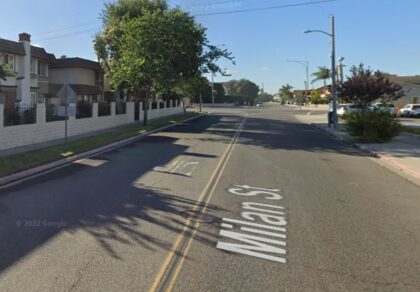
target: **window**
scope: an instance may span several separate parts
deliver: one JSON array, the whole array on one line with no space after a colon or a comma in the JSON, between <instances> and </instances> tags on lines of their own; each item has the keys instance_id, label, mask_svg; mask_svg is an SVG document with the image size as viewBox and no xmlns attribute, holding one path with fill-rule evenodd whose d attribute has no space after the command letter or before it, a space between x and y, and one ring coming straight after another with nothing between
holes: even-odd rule
<instances>
[{"instance_id":1,"label":"window","mask_svg":"<svg viewBox=\"0 0 420 292\"><path fill-rule=\"evenodd\" d=\"M0 54L0 64L3 64L5 68L6 69L15 71L16 68L15 63L15 56L10 54Z\"/></svg>"},{"instance_id":2,"label":"window","mask_svg":"<svg viewBox=\"0 0 420 292\"><path fill-rule=\"evenodd\" d=\"M48 75L48 64L42 62L38 62L38 75L41 76L47 77Z\"/></svg>"},{"instance_id":3,"label":"window","mask_svg":"<svg viewBox=\"0 0 420 292\"><path fill-rule=\"evenodd\" d=\"M45 94L38 93L32 92L31 93L31 102L32 104L41 103L45 103Z\"/></svg>"},{"instance_id":4,"label":"window","mask_svg":"<svg viewBox=\"0 0 420 292\"><path fill-rule=\"evenodd\" d=\"M33 74L37 74L37 60L35 58L31 58L30 73Z\"/></svg>"},{"instance_id":5,"label":"window","mask_svg":"<svg viewBox=\"0 0 420 292\"><path fill-rule=\"evenodd\" d=\"M97 82L102 82L103 80L103 76L102 72L98 71L95 71L95 78Z\"/></svg>"}]
</instances>

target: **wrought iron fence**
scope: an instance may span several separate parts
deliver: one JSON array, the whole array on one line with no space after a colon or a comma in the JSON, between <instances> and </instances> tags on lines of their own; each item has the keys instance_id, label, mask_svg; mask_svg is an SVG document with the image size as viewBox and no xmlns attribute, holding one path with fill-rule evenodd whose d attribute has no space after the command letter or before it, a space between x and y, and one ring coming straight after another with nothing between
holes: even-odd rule
<instances>
[{"instance_id":1,"label":"wrought iron fence","mask_svg":"<svg viewBox=\"0 0 420 292\"><path fill-rule=\"evenodd\" d=\"M169 108L171 107L171 100L167 100L166 103L166 107Z\"/></svg>"},{"instance_id":2,"label":"wrought iron fence","mask_svg":"<svg viewBox=\"0 0 420 292\"><path fill-rule=\"evenodd\" d=\"M159 108L162 109L165 107L165 102L164 101L160 101L159 104Z\"/></svg>"},{"instance_id":3,"label":"wrought iron fence","mask_svg":"<svg viewBox=\"0 0 420 292\"><path fill-rule=\"evenodd\" d=\"M126 114L126 103L124 102L116 102L116 113L117 115L122 114Z\"/></svg>"},{"instance_id":4,"label":"wrought iron fence","mask_svg":"<svg viewBox=\"0 0 420 292\"><path fill-rule=\"evenodd\" d=\"M76 105L76 119L88 118L92 117L92 112L93 108L92 103L81 101L79 101Z\"/></svg>"},{"instance_id":5,"label":"wrought iron fence","mask_svg":"<svg viewBox=\"0 0 420 292\"><path fill-rule=\"evenodd\" d=\"M152 111L154 109L157 109L158 103L155 101L153 101L151 107Z\"/></svg>"},{"instance_id":6,"label":"wrought iron fence","mask_svg":"<svg viewBox=\"0 0 420 292\"><path fill-rule=\"evenodd\" d=\"M6 105L4 108L4 126L10 126L28 124L32 124L36 123L36 104L20 104L18 105Z\"/></svg>"},{"instance_id":7,"label":"wrought iron fence","mask_svg":"<svg viewBox=\"0 0 420 292\"><path fill-rule=\"evenodd\" d=\"M46 104L46 122L60 121L65 120L65 114L64 112L60 112L60 107L64 110L64 106L61 106L58 104Z\"/></svg>"},{"instance_id":8,"label":"wrought iron fence","mask_svg":"<svg viewBox=\"0 0 420 292\"><path fill-rule=\"evenodd\" d=\"M98 105L98 116L107 116L111 115L111 104L107 102L99 102Z\"/></svg>"}]
</instances>

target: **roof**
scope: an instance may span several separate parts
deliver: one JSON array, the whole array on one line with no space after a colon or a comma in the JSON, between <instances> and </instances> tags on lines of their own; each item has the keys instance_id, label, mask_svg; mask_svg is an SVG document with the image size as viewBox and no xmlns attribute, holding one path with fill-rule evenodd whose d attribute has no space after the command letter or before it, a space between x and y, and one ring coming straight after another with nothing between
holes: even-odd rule
<instances>
[{"instance_id":1,"label":"roof","mask_svg":"<svg viewBox=\"0 0 420 292\"><path fill-rule=\"evenodd\" d=\"M77 84L69 84L70 86L74 91L77 95L101 95L102 93L102 88L98 86L87 85ZM63 84L49 84L49 89L48 91L50 95L56 95L58 91L62 88Z\"/></svg>"},{"instance_id":2,"label":"roof","mask_svg":"<svg viewBox=\"0 0 420 292\"><path fill-rule=\"evenodd\" d=\"M51 64L50 68L54 69L63 68L76 68L74 67L96 70L101 70L100 64L97 62L89 60L76 57L77 58L65 58L55 59L55 61Z\"/></svg>"},{"instance_id":3,"label":"roof","mask_svg":"<svg viewBox=\"0 0 420 292\"><path fill-rule=\"evenodd\" d=\"M43 61L48 62L50 61L50 55L52 54L47 53L44 48L37 47L33 46L31 46L31 57L33 57L39 59Z\"/></svg>"},{"instance_id":4,"label":"roof","mask_svg":"<svg viewBox=\"0 0 420 292\"><path fill-rule=\"evenodd\" d=\"M26 55L26 53L23 44L19 42L4 39L0 39L0 51L8 53L13 54L24 56ZM31 46L31 56L38 59L48 62L50 61L50 55L53 55L51 54L47 53L44 48L37 47L35 46Z\"/></svg>"},{"instance_id":5,"label":"roof","mask_svg":"<svg viewBox=\"0 0 420 292\"><path fill-rule=\"evenodd\" d=\"M403 86L404 85L412 84L419 85L420 85L420 75L410 76L405 76L391 75L387 75L388 79L391 81Z\"/></svg>"},{"instance_id":6,"label":"roof","mask_svg":"<svg viewBox=\"0 0 420 292\"><path fill-rule=\"evenodd\" d=\"M98 95L102 94L102 90L101 87L97 86L86 85L74 84L70 84L70 87L74 90L76 94L81 95Z\"/></svg>"},{"instance_id":7,"label":"roof","mask_svg":"<svg viewBox=\"0 0 420 292\"><path fill-rule=\"evenodd\" d=\"M0 39L0 51L12 54L22 55L22 56L26 55L23 44L19 42L12 41L4 39Z\"/></svg>"}]
</instances>

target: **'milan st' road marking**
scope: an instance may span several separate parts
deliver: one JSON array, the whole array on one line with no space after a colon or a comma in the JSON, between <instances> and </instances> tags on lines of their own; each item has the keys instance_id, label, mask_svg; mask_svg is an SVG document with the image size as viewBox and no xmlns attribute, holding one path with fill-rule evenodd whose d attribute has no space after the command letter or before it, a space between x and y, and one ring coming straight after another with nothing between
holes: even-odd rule
<instances>
[{"instance_id":1,"label":"'milan st' road marking","mask_svg":"<svg viewBox=\"0 0 420 292\"><path fill-rule=\"evenodd\" d=\"M230 239L229 242L219 240L216 247L219 249L264 259L281 263L286 263L286 230L287 223L285 209L284 207L270 204L249 202L241 202L242 208L241 216L243 220L227 218L223 218L222 228L219 233L223 240ZM266 200L275 201L283 200L283 196L278 194L279 190L275 189L258 188L245 185L243 186L236 185L229 189L229 193L240 196L249 197L262 197Z\"/></svg>"}]
</instances>

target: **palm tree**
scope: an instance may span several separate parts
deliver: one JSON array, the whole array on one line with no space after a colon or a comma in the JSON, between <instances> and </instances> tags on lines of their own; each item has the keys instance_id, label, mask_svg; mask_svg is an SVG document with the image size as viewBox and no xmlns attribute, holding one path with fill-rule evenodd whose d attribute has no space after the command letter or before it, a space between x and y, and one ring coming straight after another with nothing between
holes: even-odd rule
<instances>
[{"instance_id":1,"label":"palm tree","mask_svg":"<svg viewBox=\"0 0 420 292\"><path fill-rule=\"evenodd\" d=\"M324 87L326 87L326 80L330 78L331 76L331 70L328 68L324 66L320 66L322 67L318 67L318 71L313 73L312 76L316 77L314 78L316 79L312 80L312 83L322 80L324 81Z\"/></svg>"},{"instance_id":2,"label":"palm tree","mask_svg":"<svg viewBox=\"0 0 420 292\"><path fill-rule=\"evenodd\" d=\"M293 87L291 85L287 84L285 85L284 85L280 88L279 92L280 96L281 96L285 98L291 98L292 96L292 91Z\"/></svg>"}]
</instances>

